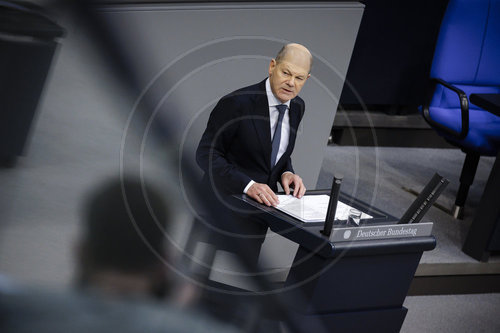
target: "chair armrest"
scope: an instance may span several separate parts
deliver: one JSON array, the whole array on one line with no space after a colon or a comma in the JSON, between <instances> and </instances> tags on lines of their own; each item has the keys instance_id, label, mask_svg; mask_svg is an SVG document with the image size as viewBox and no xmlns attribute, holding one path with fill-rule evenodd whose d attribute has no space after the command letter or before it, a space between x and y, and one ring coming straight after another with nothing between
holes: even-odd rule
<instances>
[{"instance_id":1,"label":"chair armrest","mask_svg":"<svg viewBox=\"0 0 500 333\"><path fill-rule=\"evenodd\" d=\"M500 93L474 93L469 95L470 104L474 104L491 113L495 115L500 117Z\"/></svg>"},{"instance_id":2,"label":"chair armrest","mask_svg":"<svg viewBox=\"0 0 500 333\"><path fill-rule=\"evenodd\" d=\"M443 80L438 78L431 78L431 83L428 95L426 100L423 106L423 114L424 118L430 125L439 129L446 133L455 137L458 139L463 139L467 136L469 128L469 102L466 93ZM430 116L429 107L433 94L437 84L444 86L444 87L453 91L457 94L460 101L461 115L461 131L459 132L452 129L434 121Z\"/></svg>"}]
</instances>

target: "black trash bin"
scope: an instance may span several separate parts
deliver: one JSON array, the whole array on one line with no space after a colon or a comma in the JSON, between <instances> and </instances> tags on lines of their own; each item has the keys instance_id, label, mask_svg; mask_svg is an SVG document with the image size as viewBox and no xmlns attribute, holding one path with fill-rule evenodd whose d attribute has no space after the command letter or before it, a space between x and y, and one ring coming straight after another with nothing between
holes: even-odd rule
<instances>
[{"instance_id":1,"label":"black trash bin","mask_svg":"<svg viewBox=\"0 0 500 333\"><path fill-rule=\"evenodd\" d=\"M58 45L57 39L63 36L64 29L48 18L41 7L24 2L0 1L0 166L13 166L18 156L24 153L29 132L35 113L50 67L53 56Z\"/></svg>"}]
</instances>

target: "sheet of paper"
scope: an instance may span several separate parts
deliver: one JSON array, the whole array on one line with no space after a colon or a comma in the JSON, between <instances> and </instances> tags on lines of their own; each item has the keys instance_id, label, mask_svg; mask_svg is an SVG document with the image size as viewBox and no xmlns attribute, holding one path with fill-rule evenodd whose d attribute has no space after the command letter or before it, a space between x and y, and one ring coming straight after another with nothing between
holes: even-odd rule
<instances>
[{"instance_id":1,"label":"sheet of paper","mask_svg":"<svg viewBox=\"0 0 500 333\"><path fill-rule=\"evenodd\" d=\"M306 195L299 200L291 195L277 195L280 202L276 208L304 222L325 222L329 200L330 199L329 195ZM347 220L349 212L352 207L340 201L338 201L335 218L341 220ZM368 219L373 217L363 212L361 218L362 219Z\"/></svg>"}]
</instances>

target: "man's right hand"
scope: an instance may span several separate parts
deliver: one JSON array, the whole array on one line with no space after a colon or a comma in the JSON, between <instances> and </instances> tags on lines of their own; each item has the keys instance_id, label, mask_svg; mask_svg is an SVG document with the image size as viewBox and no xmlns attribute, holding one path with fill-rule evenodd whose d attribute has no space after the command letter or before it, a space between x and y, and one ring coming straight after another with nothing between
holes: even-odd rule
<instances>
[{"instance_id":1,"label":"man's right hand","mask_svg":"<svg viewBox=\"0 0 500 333\"><path fill-rule=\"evenodd\" d=\"M258 202L265 205L270 206L276 206L279 202L277 195L275 194L267 184L258 183L254 183L248 190L246 194Z\"/></svg>"}]
</instances>

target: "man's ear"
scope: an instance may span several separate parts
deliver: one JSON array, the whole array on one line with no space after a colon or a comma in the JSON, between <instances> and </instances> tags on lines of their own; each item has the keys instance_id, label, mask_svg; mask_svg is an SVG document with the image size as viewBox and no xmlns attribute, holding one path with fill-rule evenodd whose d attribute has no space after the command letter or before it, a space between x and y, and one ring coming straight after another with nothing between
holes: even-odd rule
<instances>
[{"instance_id":1,"label":"man's ear","mask_svg":"<svg viewBox=\"0 0 500 333\"><path fill-rule=\"evenodd\" d=\"M274 69L276 66L276 60L274 59L273 58L270 62L268 73L270 78L272 74L274 70Z\"/></svg>"}]
</instances>

